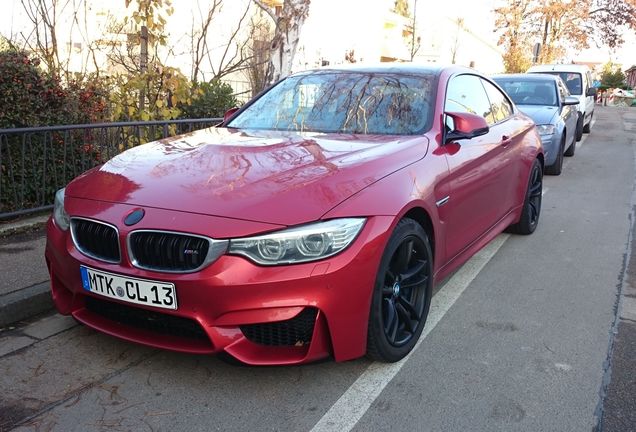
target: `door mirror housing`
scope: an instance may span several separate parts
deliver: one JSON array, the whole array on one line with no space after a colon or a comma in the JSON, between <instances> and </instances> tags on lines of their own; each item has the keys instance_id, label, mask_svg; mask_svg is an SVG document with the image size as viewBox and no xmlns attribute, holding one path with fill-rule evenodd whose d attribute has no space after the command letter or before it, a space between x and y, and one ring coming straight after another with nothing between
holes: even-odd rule
<instances>
[{"instance_id":1,"label":"door mirror housing","mask_svg":"<svg viewBox=\"0 0 636 432\"><path fill-rule=\"evenodd\" d=\"M237 106L226 111L223 118L223 124L227 123L230 119L239 109Z\"/></svg>"},{"instance_id":2,"label":"door mirror housing","mask_svg":"<svg viewBox=\"0 0 636 432\"><path fill-rule=\"evenodd\" d=\"M593 87L589 87L586 92L586 96L596 96L597 94L597 88Z\"/></svg>"},{"instance_id":3,"label":"door mirror housing","mask_svg":"<svg viewBox=\"0 0 636 432\"><path fill-rule=\"evenodd\" d=\"M566 96L562 103L565 106L572 105L576 105L579 103L579 99L577 97L571 96Z\"/></svg>"},{"instance_id":4,"label":"door mirror housing","mask_svg":"<svg viewBox=\"0 0 636 432\"><path fill-rule=\"evenodd\" d=\"M487 134L489 131L489 127L485 119L481 116L469 113L459 112L447 112L444 114L453 119L454 129L446 133L445 143L456 141L462 139L470 139Z\"/></svg>"}]
</instances>

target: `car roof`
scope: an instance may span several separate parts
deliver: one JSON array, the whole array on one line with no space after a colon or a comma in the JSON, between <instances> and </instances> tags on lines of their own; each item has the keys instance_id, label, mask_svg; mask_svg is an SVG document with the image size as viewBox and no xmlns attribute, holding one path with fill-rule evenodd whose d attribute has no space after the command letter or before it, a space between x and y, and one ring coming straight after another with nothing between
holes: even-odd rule
<instances>
[{"instance_id":1,"label":"car roof","mask_svg":"<svg viewBox=\"0 0 636 432\"><path fill-rule=\"evenodd\" d=\"M510 79L514 80L535 81L556 81L562 79L558 76L542 73L534 73L530 74L526 73L517 73L515 74L501 74L491 75L491 79L496 81L500 79L503 80Z\"/></svg>"},{"instance_id":2,"label":"car roof","mask_svg":"<svg viewBox=\"0 0 636 432\"><path fill-rule=\"evenodd\" d=\"M545 64L541 65L537 65L531 66L528 70L528 72L544 72L548 71L561 72L574 72L583 73L589 71L589 67L585 65L573 64Z\"/></svg>"},{"instance_id":3,"label":"car roof","mask_svg":"<svg viewBox=\"0 0 636 432\"><path fill-rule=\"evenodd\" d=\"M482 74L472 69L454 65L435 65L419 63L401 63L396 62L390 63L349 64L312 69L298 72L292 75L300 75L321 72L349 72L372 73L395 73L418 74L426 74L439 75L443 70L450 69L458 71L464 71L472 73Z\"/></svg>"}]
</instances>

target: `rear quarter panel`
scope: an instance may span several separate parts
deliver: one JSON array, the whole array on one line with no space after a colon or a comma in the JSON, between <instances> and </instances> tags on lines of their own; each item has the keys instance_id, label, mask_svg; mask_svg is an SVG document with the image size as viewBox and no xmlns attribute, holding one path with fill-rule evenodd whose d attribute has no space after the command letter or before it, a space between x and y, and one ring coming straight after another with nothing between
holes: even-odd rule
<instances>
[{"instance_id":1,"label":"rear quarter panel","mask_svg":"<svg viewBox=\"0 0 636 432\"><path fill-rule=\"evenodd\" d=\"M531 168L535 159L539 158L542 164L544 163L543 149L538 131L532 119L524 114L515 107L514 123L518 134L519 145L514 156L519 162L519 182L517 183L515 196L516 198L516 206L519 211L524 201ZM520 219L517 216L516 220Z\"/></svg>"}]
</instances>

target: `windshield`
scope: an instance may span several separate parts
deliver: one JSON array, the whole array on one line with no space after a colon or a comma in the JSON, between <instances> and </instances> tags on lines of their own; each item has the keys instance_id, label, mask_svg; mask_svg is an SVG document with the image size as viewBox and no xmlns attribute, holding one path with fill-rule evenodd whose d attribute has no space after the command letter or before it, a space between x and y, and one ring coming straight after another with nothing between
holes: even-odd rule
<instances>
[{"instance_id":1,"label":"windshield","mask_svg":"<svg viewBox=\"0 0 636 432\"><path fill-rule=\"evenodd\" d=\"M504 79L494 78L495 82L500 85L513 101L516 105L531 105L558 106L558 100L554 81L533 80L513 79Z\"/></svg>"},{"instance_id":2,"label":"windshield","mask_svg":"<svg viewBox=\"0 0 636 432\"><path fill-rule=\"evenodd\" d=\"M226 126L236 128L334 133L410 135L422 133L430 127L434 97L433 92L434 74L417 74L344 72L320 72L288 77L249 106Z\"/></svg>"},{"instance_id":3,"label":"windshield","mask_svg":"<svg viewBox=\"0 0 636 432\"><path fill-rule=\"evenodd\" d=\"M545 71L547 72L540 72L558 76L562 78L571 94L579 96L582 95L582 78L580 73L568 72Z\"/></svg>"}]
</instances>

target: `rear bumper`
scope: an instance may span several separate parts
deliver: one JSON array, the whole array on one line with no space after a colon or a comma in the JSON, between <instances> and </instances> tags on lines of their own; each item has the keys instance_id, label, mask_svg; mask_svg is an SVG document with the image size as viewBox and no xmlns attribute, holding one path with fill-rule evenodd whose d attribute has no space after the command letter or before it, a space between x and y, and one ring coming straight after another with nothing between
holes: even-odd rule
<instances>
[{"instance_id":1,"label":"rear bumper","mask_svg":"<svg viewBox=\"0 0 636 432\"><path fill-rule=\"evenodd\" d=\"M338 362L365 355L367 327L371 296L380 259L393 222L392 217L373 217L368 220L358 237L347 250L331 258L313 263L271 267L258 266L241 257L225 255L199 272L187 274L173 274L144 270L133 267L124 251L121 263L111 264L90 258L80 253L74 246L68 231L61 231L51 219L47 227L46 259L50 274L53 300L60 313L69 314L88 326L105 333L130 341L160 348L191 353L208 354L225 352L247 364L292 364L310 362L332 354ZM82 288L79 265L132 277L175 283L179 307L174 311L133 304L100 296ZM249 328L271 332L284 332L297 326L308 310L313 311L309 342L270 342L268 338L247 337L244 331ZM188 215L178 214L181 226L152 227L176 230L193 227L187 222ZM112 218L104 221L118 225L121 245L125 244L126 227ZM97 218L93 211L86 215ZM176 327L185 331L171 331ZM211 235L200 231L194 233Z\"/></svg>"}]
</instances>

